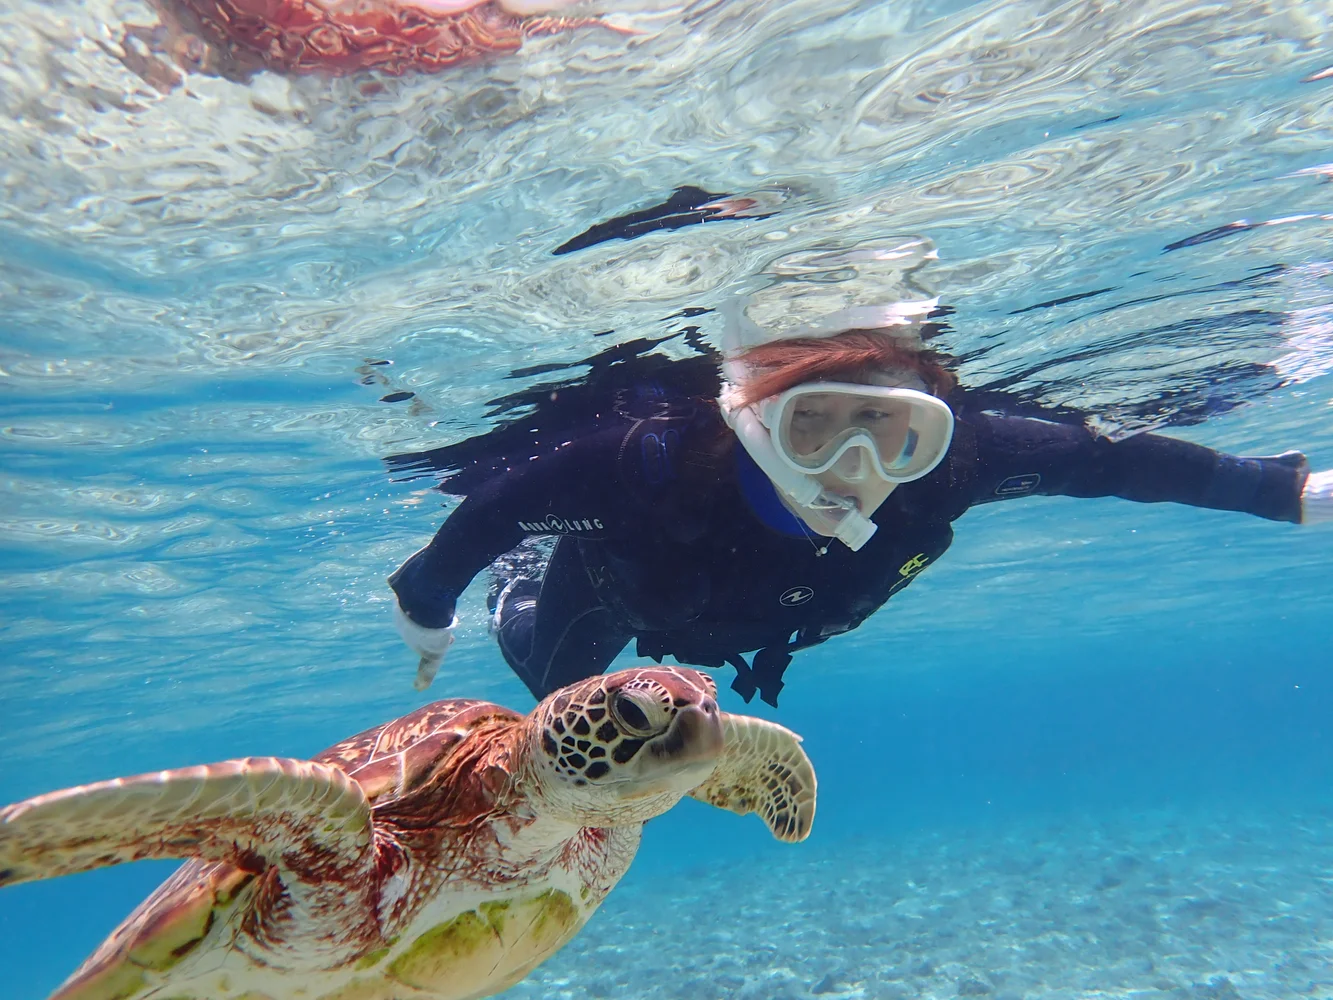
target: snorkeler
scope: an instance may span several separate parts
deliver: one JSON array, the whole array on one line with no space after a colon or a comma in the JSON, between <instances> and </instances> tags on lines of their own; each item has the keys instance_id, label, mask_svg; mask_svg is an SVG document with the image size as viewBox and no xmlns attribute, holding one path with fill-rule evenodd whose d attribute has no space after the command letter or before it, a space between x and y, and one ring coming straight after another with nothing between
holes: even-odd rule
<instances>
[{"instance_id":1,"label":"snorkeler","mask_svg":"<svg viewBox=\"0 0 1333 1000\"><path fill-rule=\"evenodd\" d=\"M1244 459L1153 433L1113 442L1079 424L999 414L973 405L938 357L921 344L914 316L849 310L824 327L730 348L719 398L647 391L635 399L607 400L597 427L494 476L469 493L429 542L390 577L399 632L421 658L418 686L427 684L453 640L456 600L475 574L536 535L557 537L544 570L523 573L521 557L491 597L497 641L506 661L535 697L605 669L633 638L639 655L713 668L733 665L737 693L775 705L793 653L853 629L943 555L953 539L952 523L977 504L1032 496L1117 497L1140 502L1170 502L1298 523L1333 520L1333 472L1310 474L1304 454Z\"/></svg>"}]
</instances>

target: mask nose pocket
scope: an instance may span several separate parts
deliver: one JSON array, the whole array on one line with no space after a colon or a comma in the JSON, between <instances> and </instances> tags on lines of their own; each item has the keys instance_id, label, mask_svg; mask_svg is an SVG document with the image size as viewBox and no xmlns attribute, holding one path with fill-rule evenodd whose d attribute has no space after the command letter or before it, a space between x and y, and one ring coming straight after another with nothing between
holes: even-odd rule
<instances>
[{"instance_id":1,"label":"mask nose pocket","mask_svg":"<svg viewBox=\"0 0 1333 1000\"><path fill-rule=\"evenodd\" d=\"M840 479L848 483L859 483L865 481L871 472L871 463L864 447L859 445L850 448L836 461L831 471Z\"/></svg>"}]
</instances>

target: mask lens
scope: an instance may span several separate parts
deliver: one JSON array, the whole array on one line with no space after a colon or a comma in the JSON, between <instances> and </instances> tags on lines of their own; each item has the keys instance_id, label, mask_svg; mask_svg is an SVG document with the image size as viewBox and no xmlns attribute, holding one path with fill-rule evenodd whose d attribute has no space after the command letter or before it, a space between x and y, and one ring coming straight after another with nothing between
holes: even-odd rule
<instances>
[{"instance_id":1,"label":"mask lens","mask_svg":"<svg viewBox=\"0 0 1333 1000\"><path fill-rule=\"evenodd\" d=\"M798 470L814 475L830 470L850 483L874 474L894 483L918 478L933 468L948 446L952 431L952 416L946 404L922 392L900 388L830 383L795 388L780 396L769 424L777 451Z\"/></svg>"},{"instance_id":2,"label":"mask lens","mask_svg":"<svg viewBox=\"0 0 1333 1000\"><path fill-rule=\"evenodd\" d=\"M796 464L811 469L832 463L835 453L854 440L860 447L869 447L879 455L897 456L901 451L910 426L910 406L897 400L829 392L812 391L795 396L784 410L781 428L782 444Z\"/></svg>"}]
</instances>

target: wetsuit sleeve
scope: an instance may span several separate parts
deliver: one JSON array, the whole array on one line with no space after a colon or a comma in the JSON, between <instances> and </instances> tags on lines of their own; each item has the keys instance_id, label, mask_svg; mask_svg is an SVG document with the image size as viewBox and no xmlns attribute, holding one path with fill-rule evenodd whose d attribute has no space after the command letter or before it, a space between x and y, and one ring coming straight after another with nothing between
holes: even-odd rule
<instances>
[{"instance_id":1,"label":"wetsuit sleeve","mask_svg":"<svg viewBox=\"0 0 1333 1000\"><path fill-rule=\"evenodd\" d=\"M427 628L444 628L452 622L457 598L479 572L529 535L566 534L602 539L619 537L628 531L633 508L618 493L616 458L624 430L611 428L501 474L470 494L447 518L430 543L412 556L388 578L401 606L414 623Z\"/></svg>"},{"instance_id":2,"label":"wetsuit sleeve","mask_svg":"<svg viewBox=\"0 0 1333 1000\"><path fill-rule=\"evenodd\" d=\"M1309 472L1305 456L1296 451L1273 457L1249 458L1232 456L1189 442L1153 434L1142 434L1116 443L1096 436L1084 427L1023 418L984 415L970 420L976 434L976 457L973 504L1026 495L1061 495L1077 497L1115 496L1139 502L1169 502L1214 509L1243 512L1273 520L1301 522L1301 491Z\"/></svg>"}]
</instances>

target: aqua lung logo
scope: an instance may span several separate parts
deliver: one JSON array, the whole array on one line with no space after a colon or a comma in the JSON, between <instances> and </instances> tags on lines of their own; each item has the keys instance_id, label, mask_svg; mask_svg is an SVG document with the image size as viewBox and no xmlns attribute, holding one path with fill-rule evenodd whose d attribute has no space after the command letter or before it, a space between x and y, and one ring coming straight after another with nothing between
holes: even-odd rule
<instances>
[{"instance_id":1,"label":"aqua lung logo","mask_svg":"<svg viewBox=\"0 0 1333 1000\"><path fill-rule=\"evenodd\" d=\"M802 605L813 598L814 592L812 588L802 586L798 586L789 589L780 596L779 601L783 606L792 607Z\"/></svg>"},{"instance_id":2,"label":"aqua lung logo","mask_svg":"<svg viewBox=\"0 0 1333 1000\"><path fill-rule=\"evenodd\" d=\"M556 533L566 534L604 530L603 522L599 519L562 518L555 515L548 515L545 519L538 521L518 521L518 526L524 531L543 534Z\"/></svg>"}]
</instances>

